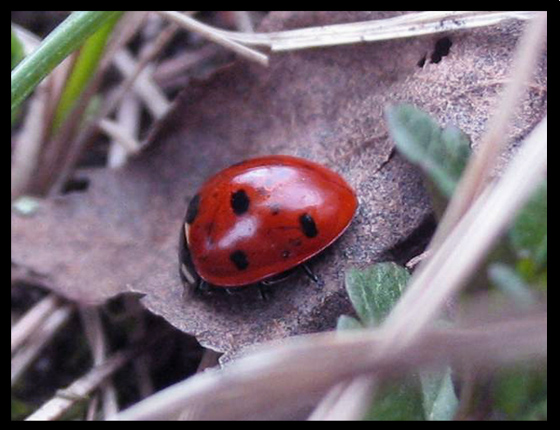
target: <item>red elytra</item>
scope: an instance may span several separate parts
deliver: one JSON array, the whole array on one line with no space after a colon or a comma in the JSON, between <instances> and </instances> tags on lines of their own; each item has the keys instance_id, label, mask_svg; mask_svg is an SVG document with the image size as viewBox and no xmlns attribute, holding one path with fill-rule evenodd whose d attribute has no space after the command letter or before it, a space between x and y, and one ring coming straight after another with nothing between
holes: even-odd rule
<instances>
[{"instance_id":1,"label":"red elytra","mask_svg":"<svg viewBox=\"0 0 560 430\"><path fill-rule=\"evenodd\" d=\"M236 164L219 172L205 183L189 204L182 233L180 254L181 278L188 284L198 284L198 277L214 286L233 287L256 283L286 271L306 261L329 246L348 228L358 205L355 193L340 175L321 165L307 160L290 156L277 155L252 159Z\"/></svg>"}]
</instances>

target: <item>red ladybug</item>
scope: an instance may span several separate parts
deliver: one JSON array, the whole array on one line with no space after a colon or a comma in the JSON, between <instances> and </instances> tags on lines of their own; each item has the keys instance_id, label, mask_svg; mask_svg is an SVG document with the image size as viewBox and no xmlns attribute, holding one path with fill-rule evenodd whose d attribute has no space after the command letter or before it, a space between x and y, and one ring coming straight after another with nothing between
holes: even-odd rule
<instances>
[{"instance_id":1,"label":"red ladybug","mask_svg":"<svg viewBox=\"0 0 560 430\"><path fill-rule=\"evenodd\" d=\"M338 174L319 164L303 159L290 156L277 155L247 160L221 171L207 181L189 203L182 232L179 257L181 278L188 286L200 286L200 279L211 285L221 287L236 287L261 282L289 270L311 258L334 242L349 226L358 205L354 191Z\"/></svg>"}]
</instances>

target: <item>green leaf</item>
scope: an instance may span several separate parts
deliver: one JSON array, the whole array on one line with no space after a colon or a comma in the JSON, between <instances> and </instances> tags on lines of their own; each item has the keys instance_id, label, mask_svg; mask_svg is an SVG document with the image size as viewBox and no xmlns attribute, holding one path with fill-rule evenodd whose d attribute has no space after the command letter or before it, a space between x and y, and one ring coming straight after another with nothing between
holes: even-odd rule
<instances>
[{"instance_id":1,"label":"green leaf","mask_svg":"<svg viewBox=\"0 0 560 430\"><path fill-rule=\"evenodd\" d=\"M427 420L431 421L452 420L456 412L459 403L454 389L451 377L451 368L447 367L444 371L421 371L420 378L422 388L424 413Z\"/></svg>"},{"instance_id":2,"label":"green leaf","mask_svg":"<svg viewBox=\"0 0 560 430\"><path fill-rule=\"evenodd\" d=\"M11 69L13 69L25 56L24 52L23 47L19 39L12 28L11 30Z\"/></svg>"},{"instance_id":3,"label":"green leaf","mask_svg":"<svg viewBox=\"0 0 560 430\"><path fill-rule=\"evenodd\" d=\"M365 419L369 420L404 421L416 421L425 419L422 403L422 396L420 388L415 378L408 378L398 382L389 381L382 383L377 391L371 407Z\"/></svg>"},{"instance_id":4,"label":"green leaf","mask_svg":"<svg viewBox=\"0 0 560 430\"><path fill-rule=\"evenodd\" d=\"M450 369L446 368L443 372L421 372L419 384L417 376L408 376L397 381L384 381L377 392L371 408L366 417L371 420L450 420L454 416L458 403L451 380ZM375 326L379 325L390 312L400 297L410 278L409 271L393 262L376 264L363 270L353 269L346 274L346 288L352 303L361 321L349 316L341 316L338 321L337 329L345 330L360 328L364 325Z\"/></svg>"},{"instance_id":5,"label":"green leaf","mask_svg":"<svg viewBox=\"0 0 560 430\"><path fill-rule=\"evenodd\" d=\"M537 267L541 267L546 266L547 262L547 179L541 185L523 208L518 215L510 232L509 237L514 248L520 258L528 258L534 262Z\"/></svg>"},{"instance_id":6,"label":"green leaf","mask_svg":"<svg viewBox=\"0 0 560 430\"><path fill-rule=\"evenodd\" d=\"M536 421L534 420L547 421L547 397L545 399L532 405L527 412L522 419Z\"/></svg>"},{"instance_id":7,"label":"green leaf","mask_svg":"<svg viewBox=\"0 0 560 430\"><path fill-rule=\"evenodd\" d=\"M351 301L362 323L366 325L379 325L391 310L401 295L410 277L409 272L404 268L392 262L386 263L378 263L364 270L352 269L346 275L346 288Z\"/></svg>"},{"instance_id":8,"label":"green leaf","mask_svg":"<svg viewBox=\"0 0 560 430\"><path fill-rule=\"evenodd\" d=\"M395 141L397 149L411 162L419 166L427 176L428 181L427 186L432 193L435 200L436 212L442 213L446 203L453 193L470 156L470 141L467 135L457 128L452 126L443 129L426 113L410 105L397 105L387 109L386 114L390 134ZM437 188L446 200L441 202L441 197L434 192Z\"/></svg>"},{"instance_id":9,"label":"green leaf","mask_svg":"<svg viewBox=\"0 0 560 430\"><path fill-rule=\"evenodd\" d=\"M87 38L100 28L107 20L123 12L115 11L81 11L74 12L47 37L35 51L23 59L11 73L11 110L13 114L17 107L50 72L71 53L81 46Z\"/></svg>"},{"instance_id":10,"label":"green leaf","mask_svg":"<svg viewBox=\"0 0 560 430\"><path fill-rule=\"evenodd\" d=\"M499 288L506 296L513 299L520 306L528 307L535 304L536 300L529 286L514 268L502 263L494 263L489 266L488 271L489 278L495 286Z\"/></svg>"},{"instance_id":11,"label":"green leaf","mask_svg":"<svg viewBox=\"0 0 560 430\"><path fill-rule=\"evenodd\" d=\"M22 420L33 411L33 407L25 402L20 400L12 394L11 399L11 421L17 421Z\"/></svg>"},{"instance_id":12,"label":"green leaf","mask_svg":"<svg viewBox=\"0 0 560 430\"><path fill-rule=\"evenodd\" d=\"M544 411L544 419L546 419L547 383L547 373L546 369L513 368L501 371L497 376L493 389L494 405L497 411L503 414L509 419L535 419L542 416Z\"/></svg>"}]
</instances>

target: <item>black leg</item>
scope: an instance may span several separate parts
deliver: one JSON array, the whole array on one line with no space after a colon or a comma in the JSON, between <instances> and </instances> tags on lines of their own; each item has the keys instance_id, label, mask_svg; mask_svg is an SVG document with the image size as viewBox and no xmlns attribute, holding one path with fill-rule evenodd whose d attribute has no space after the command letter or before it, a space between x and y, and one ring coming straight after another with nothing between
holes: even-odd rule
<instances>
[{"instance_id":1,"label":"black leg","mask_svg":"<svg viewBox=\"0 0 560 430\"><path fill-rule=\"evenodd\" d=\"M259 294L260 298L263 302L267 302L268 300L269 289L268 287L272 284L267 284L263 282L258 282L257 287Z\"/></svg>"},{"instance_id":2,"label":"black leg","mask_svg":"<svg viewBox=\"0 0 560 430\"><path fill-rule=\"evenodd\" d=\"M306 274L315 284L318 288L322 288L324 286L324 282L317 276L315 274L311 269L305 262L303 265L302 263L302 268Z\"/></svg>"},{"instance_id":3,"label":"black leg","mask_svg":"<svg viewBox=\"0 0 560 430\"><path fill-rule=\"evenodd\" d=\"M200 278L199 278L196 283L196 284L190 287L191 294L200 297L212 296L215 292L215 288L210 284L206 281Z\"/></svg>"},{"instance_id":4,"label":"black leg","mask_svg":"<svg viewBox=\"0 0 560 430\"><path fill-rule=\"evenodd\" d=\"M195 296L206 294L209 290L206 282L199 278L194 284L183 282L183 299L188 300Z\"/></svg>"},{"instance_id":5,"label":"black leg","mask_svg":"<svg viewBox=\"0 0 560 430\"><path fill-rule=\"evenodd\" d=\"M238 292L236 288L226 287L224 289L227 295L234 295Z\"/></svg>"},{"instance_id":6,"label":"black leg","mask_svg":"<svg viewBox=\"0 0 560 430\"><path fill-rule=\"evenodd\" d=\"M285 281L294 274L294 269L289 270L274 276L261 281L260 282L261 285L268 286L273 285L281 283Z\"/></svg>"},{"instance_id":7,"label":"black leg","mask_svg":"<svg viewBox=\"0 0 560 430\"><path fill-rule=\"evenodd\" d=\"M319 279L313 272L309 266L305 263L304 262L301 266L308 277L314 282L318 284L320 284L321 283Z\"/></svg>"}]
</instances>

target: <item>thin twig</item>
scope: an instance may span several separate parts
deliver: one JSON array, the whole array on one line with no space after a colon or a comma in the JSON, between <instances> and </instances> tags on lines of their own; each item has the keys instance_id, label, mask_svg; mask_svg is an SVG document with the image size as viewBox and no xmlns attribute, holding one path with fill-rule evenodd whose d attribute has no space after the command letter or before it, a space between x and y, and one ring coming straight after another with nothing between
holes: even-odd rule
<instances>
[{"instance_id":1,"label":"thin twig","mask_svg":"<svg viewBox=\"0 0 560 430\"><path fill-rule=\"evenodd\" d=\"M123 99L139 77L142 72L150 63L167 45L171 41L179 28L172 24L165 27L149 47L145 49L136 63L134 70L126 73L126 78L119 86L115 94L108 99L102 108L98 116L98 121L111 115ZM86 131L80 139L86 141L93 134L94 126Z\"/></svg>"},{"instance_id":2,"label":"thin twig","mask_svg":"<svg viewBox=\"0 0 560 430\"><path fill-rule=\"evenodd\" d=\"M121 34L116 33L116 37L110 40L97 69L81 97L80 102L70 113L67 119L54 140L61 141L71 141L72 145L68 150L66 154L58 155L62 159L56 172L56 179L49 191L49 195L56 195L60 193L74 169L88 140L84 137L93 135L97 128L97 122L93 121L86 124L80 132L76 133L76 128L80 123L86 108L85 100L89 100L97 91L105 72L108 68L115 53L119 51L128 41L134 35L134 31L138 29L136 17L142 18L142 14L132 13L133 19L127 19L131 13L126 13L123 22L132 22L132 29L126 29ZM99 117L106 117L110 112L106 112L102 107ZM130 79L131 85L134 79Z\"/></svg>"},{"instance_id":3,"label":"thin twig","mask_svg":"<svg viewBox=\"0 0 560 430\"><path fill-rule=\"evenodd\" d=\"M546 32L546 15L542 14L528 26L517 50L512 75L512 82L506 87L506 91L496 115L485 136L479 153L475 155L464 176L463 185L453 197L455 205L448 210L445 221L442 222L428 252L432 254L443 240L448 246L428 261L427 265L419 270L407 291L386 322L386 327L392 332L394 341L388 347L403 347L408 342L412 342L436 315L440 309L465 281L476 265L488 251L493 241L505 227L519 206L529 195L531 189L546 170L546 120L537 133L539 142L533 143L536 157L540 156L541 165L522 164L522 157L527 153L527 149L516 158L517 162L508 169L509 174L510 194L517 194L516 184L519 175L525 172L534 173L529 183L522 179L524 184L529 186L516 197L524 196L516 202L514 197L510 201L511 206L496 204L494 208L489 207L493 200L497 202L501 192L507 191L505 187L496 189L487 204L474 214L481 220L472 222L475 231L471 233L464 229L453 231L457 238L454 243L449 231L468 208L472 201L481 191L490 176L490 172L501 147L499 143L505 134L506 126L535 66ZM485 237L473 233L480 233L479 224L487 232ZM494 225L487 224L491 218L497 218ZM451 259L452 253L459 258Z\"/></svg>"},{"instance_id":4,"label":"thin twig","mask_svg":"<svg viewBox=\"0 0 560 430\"><path fill-rule=\"evenodd\" d=\"M32 336L28 337L25 346L19 349L13 357L11 363L11 381L12 385L16 383L27 368L39 355L39 354L52 338L63 324L68 321L72 311L72 307L66 304L61 306L50 314L33 334Z\"/></svg>"},{"instance_id":5,"label":"thin twig","mask_svg":"<svg viewBox=\"0 0 560 430\"><path fill-rule=\"evenodd\" d=\"M446 237L449 231L466 211L476 197L480 195L490 179L492 169L506 141L508 125L528 84L531 80L531 76L544 45L547 29L547 13L543 12L530 22L521 38L513 61L511 77L489 123L488 127L469 163L442 219L431 248L435 247L442 238Z\"/></svg>"},{"instance_id":6,"label":"thin twig","mask_svg":"<svg viewBox=\"0 0 560 430\"><path fill-rule=\"evenodd\" d=\"M146 64L142 71L137 74L133 86L134 90L142 100L152 115L156 118L162 117L168 110L170 103L165 95L155 83L151 77L152 69L149 64ZM123 75L127 78L134 76L138 67L138 63L133 57L127 49L122 49L114 55L113 61L116 66Z\"/></svg>"},{"instance_id":7,"label":"thin twig","mask_svg":"<svg viewBox=\"0 0 560 430\"><path fill-rule=\"evenodd\" d=\"M308 420L313 421L323 421L328 420L343 421L353 421L362 419L372 403L372 398L377 386L377 381L372 375L361 375L349 381L345 381L333 387L309 417Z\"/></svg>"},{"instance_id":8,"label":"thin twig","mask_svg":"<svg viewBox=\"0 0 560 430\"><path fill-rule=\"evenodd\" d=\"M390 18L343 24L338 24L268 33L247 33L222 30L207 26L206 31L218 34L230 40L252 46L263 46L269 48L273 51L281 51L356 43L386 40L467 29L498 24L504 21L513 19L524 20L530 19L535 16L535 12L511 11L488 12L456 11L438 11L434 12L416 12Z\"/></svg>"},{"instance_id":9,"label":"thin twig","mask_svg":"<svg viewBox=\"0 0 560 430\"><path fill-rule=\"evenodd\" d=\"M107 353L108 349L106 339L98 309L94 307L80 308L80 314L88 343L92 354L94 366L101 366L107 359ZM118 412L118 402L115 388L110 378L101 385L102 395L102 399L103 417L111 416Z\"/></svg>"},{"instance_id":10,"label":"thin twig","mask_svg":"<svg viewBox=\"0 0 560 430\"><path fill-rule=\"evenodd\" d=\"M164 17L191 31L197 32L198 34L235 52L241 56L248 59L259 63L263 65L268 65L268 56L260 52L239 43L226 36L222 35L212 27L201 23L198 21L190 17L175 11L159 11L158 13Z\"/></svg>"},{"instance_id":11,"label":"thin twig","mask_svg":"<svg viewBox=\"0 0 560 430\"><path fill-rule=\"evenodd\" d=\"M384 325L392 334L392 343L386 347L395 348L397 344L404 345L420 334L439 313L445 302L457 292L490 249L494 242L509 224L519 209L527 200L546 174L547 166L547 122L546 117L529 135L497 183L486 191L473 205L426 263L415 274L404 295L387 318Z\"/></svg>"},{"instance_id":12,"label":"thin twig","mask_svg":"<svg viewBox=\"0 0 560 430\"><path fill-rule=\"evenodd\" d=\"M130 344L137 344L147 337L146 316L145 310L136 298L128 296L123 297L127 315L131 315L135 322L133 329L127 332ZM140 398L145 398L154 393L154 384L151 377L150 368L151 356L147 354L141 354L133 358L132 364L134 368L135 372L136 385L139 393Z\"/></svg>"},{"instance_id":13,"label":"thin twig","mask_svg":"<svg viewBox=\"0 0 560 430\"><path fill-rule=\"evenodd\" d=\"M59 298L54 294L50 294L36 304L30 309L17 322L11 329L11 352L12 354L30 337L35 333L44 322L46 318L50 315L60 306L61 302Z\"/></svg>"},{"instance_id":14,"label":"thin twig","mask_svg":"<svg viewBox=\"0 0 560 430\"><path fill-rule=\"evenodd\" d=\"M41 151L46 135L44 122L48 96L45 85L39 85L32 98L23 126L23 130L19 135L14 150L11 167L11 199L14 199L28 191L33 177L36 173L39 164Z\"/></svg>"},{"instance_id":15,"label":"thin twig","mask_svg":"<svg viewBox=\"0 0 560 430\"><path fill-rule=\"evenodd\" d=\"M478 200L476 208L469 208L469 217L465 216L453 231L446 230L446 234L436 233L435 242L444 239L440 247L430 247L434 253L430 259L417 270L409 287L384 324L393 330L396 341L405 342L425 328L427 323L436 317L441 307L463 284L467 276L488 250L494 240L503 230L514 215L516 210L526 201L538 181L546 173L547 153L546 118L527 138L499 181L491 192L486 193L486 198ZM525 51L529 45L535 52L540 52L538 43L542 41L543 15L527 29L518 52ZM506 90L507 94L515 93L515 101L519 98L520 88L523 88L532 69L525 69L518 64L523 58L518 53L515 69L517 73L522 73L521 79L514 76L510 85L516 87L512 90ZM477 171L479 175L487 176L491 165L485 162L483 171ZM485 145L497 145L497 140L493 138ZM450 222L446 222L447 228L454 225ZM505 97L511 102L512 96ZM530 66L534 66L534 61L530 62Z\"/></svg>"},{"instance_id":16,"label":"thin twig","mask_svg":"<svg viewBox=\"0 0 560 430\"><path fill-rule=\"evenodd\" d=\"M117 121L122 130L122 134L124 134L126 142L121 143L120 139L115 136L111 139L108 155L107 164L109 168L118 168L125 164L129 154L137 152L140 148L139 138L141 106L137 96L133 93L130 93L122 100L121 105L116 114ZM108 120L102 120L99 127L103 129L103 123Z\"/></svg>"},{"instance_id":17,"label":"thin twig","mask_svg":"<svg viewBox=\"0 0 560 430\"><path fill-rule=\"evenodd\" d=\"M195 31L213 41L221 44L250 59L265 65L268 64L268 56L245 46L263 46L269 48L273 51L280 51L329 46L386 40L468 29L499 24L505 20L517 19L526 20L535 16L534 12L511 11L505 12L427 12L413 13L386 19L315 27L277 32L263 33L239 32L223 30L204 24L177 11L157 12L190 30Z\"/></svg>"},{"instance_id":18,"label":"thin twig","mask_svg":"<svg viewBox=\"0 0 560 430\"><path fill-rule=\"evenodd\" d=\"M52 188L51 194L55 195L60 193L60 191L73 171L83 149L86 145L96 134L98 127L99 121L104 118L108 117L119 104L126 95L140 73L149 63L171 40L177 30L176 25L168 25L158 36L148 52L141 56L133 73L122 82L113 96L108 99L98 114L97 119L86 125L81 133L74 140L75 142L73 150L67 161L62 168L58 179ZM71 115L75 114L79 119L79 112L72 111ZM117 46L114 51L118 51Z\"/></svg>"},{"instance_id":19,"label":"thin twig","mask_svg":"<svg viewBox=\"0 0 560 430\"><path fill-rule=\"evenodd\" d=\"M99 123L99 128L105 133L113 139L113 141L117 142L130 154L136 153L140 150L140 145L137 139L129 133L130 132L120 124L114 121L107 119L102 119Z\"/></svg>"},{"instance_id":20,"label":"thin twig","mask_svg":"<svg viewBox=\"0 0 560 430\"><path fill-rule=\"evenodd\" d=\"M413 343L408 343L404 350L382 350L382 346L392 340L387 330L352 330L342 333L322 333L289 339L278 345L270 345L232 363L222 370L210 370L200 373L160 392L122 412L114 418L121 420L162 420L180 415L201 420L265 418L279 419L287 411L326 392L328 388L341 381L366 373L382 376L397 374L428 365L435 365L461 359L477 364L480 368L525 360L530 357L534 361L546 359L547 341L547 322L546 311L524 317L513 316L491 323L479 322L474 326L450 329L429 329Z\"/></svg>"},{"instance_id":21,"label":"thin twig","mask_svg":"<svg viewBox=\"0 0 560 430\"><path fill-rule=\"evenodd\" d=\"M175 84L185 79L186 72L203 61L215 56L221 48L214 44L208 44L203 46L199 49L193 52L189 51L179 53L174 57L167 59L163 59L156 67L152 76L155 82L162 88L184 87L185 85L179 85Z\"/></svg>"},{"instance_id":22,"label":"thin twig","mask_svg":"<svg viewBox=\"0 0 560 430\"><path fill-rule=\"evenodd\" d=\"M54 420L59 418L77 402L83 400L104 381L130 359L133 355L133 350L127 350L116 353L101 365L93 368L85 375L74 382L64 390L60 390L55 397L47 402L26 419L27 421L46 420Z\"/></svg>"},{"instance_id":23,"label":"thin twig","mask_svg":"<svg viewBox=\"0 0 560 430\"><path fill-rule=\"evenodd\" d=\"M233 14L236 26L239 31L245 33L254 33L254 28L250 11L233 11Z\"/></svg>"}]
</instances>

